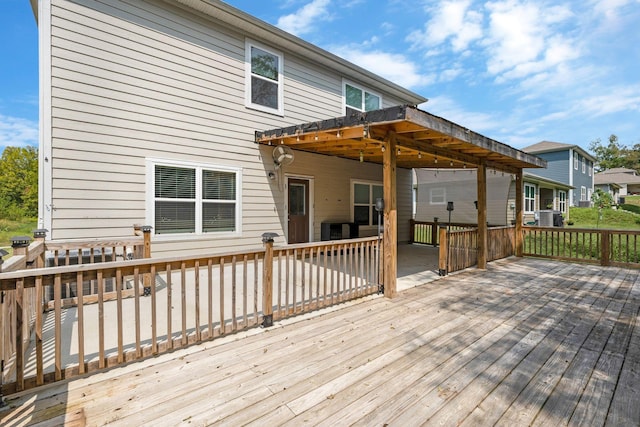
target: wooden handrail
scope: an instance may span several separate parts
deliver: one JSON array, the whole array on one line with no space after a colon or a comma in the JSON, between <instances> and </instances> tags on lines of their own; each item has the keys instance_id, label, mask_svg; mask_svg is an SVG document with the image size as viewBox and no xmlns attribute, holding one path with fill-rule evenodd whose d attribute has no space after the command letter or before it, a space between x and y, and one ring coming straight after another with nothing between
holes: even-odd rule
<instances>
[{"instance_id":1,"label":"wooden handrail","mask_svg":"<svg viewBox=\"0 0 640 427\"><path fill-rule=\"evenodd\" d=\"M0 274L0 287L6 294L8 312L28 313L27 305L40 300L44 294L52 294L50 310L33 323L34 334L27 327L28 317L17 318L18 322L3 322L2 328L12 328L4 335L13 339L2 356L8 363L3 373L2 393L7 394L135 360L259 325L269 326L264 317L270 315L276 320L378 292L380 241L374 237L369 238L291 245L210 255L136 259L29 269ZM95 282L99 293L87 296L82 290L86 282ZM143 296L144 276L149 275L149 296ZM67 303L76 304L74 316L66 316ZM85 309L89 302L97 305L90 317ZM63 299L65 289L78 291L71 298ZM35 313L42 315L42 304L35 304ZM124 298L133 299L125 307ZM27 371L27 366L35 366L34 371ZM53 324L53 333L45 331ZM74 319L83 320L74 326ZM179 318L177 331L175 317Z\"/></svg>"}]
</instances>

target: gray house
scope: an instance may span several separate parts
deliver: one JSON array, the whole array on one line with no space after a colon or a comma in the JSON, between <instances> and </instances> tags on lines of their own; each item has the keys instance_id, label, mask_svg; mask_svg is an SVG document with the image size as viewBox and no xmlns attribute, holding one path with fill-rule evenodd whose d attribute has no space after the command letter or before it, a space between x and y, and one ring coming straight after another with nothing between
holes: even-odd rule
<instances>
[{"instance_id":1,"label":"gray house","mask_svg":"<svg viewBox=\"0 0 640 427\"><path fill-rule=\"evenodd\" d=\"M526 167L544 167L544 161L416 108L427 99L218 0L102 0L31 0L38 22L40 46L40 133L39 226L49 230L48 239L83 239L131 235L133 224L152 224L154 254L183 254L256 248L264 231L278 233L278 242L298 243L322 240L326 223L350 230L347 237L375 235L377 228L376 199L385 193L385 214L400 226L387 234L390 247L409 239L409 223L412 213L412 168L446 164L457 169L465 165L517 173Z\"/></svg>"},{"instance_id":2,"label":"gray house","mask_svg":"<svg viewBox=\"0 0 640 427\"><path fill-rule=\"evenodd\" d=\"M596 159L580 147L575 145L547 141L543 141L524 148L523 151L537 156L547 161L547 169L525 170L525 172L534 174L540 177L549 179L556 182L565 184L570 187L568 198L569 206L589 206L594 187L594 175L593 166Z\"/></svg>"},{"instance_id":3,"label":"gray house","mask_svg":"<svg viewBox=\"0 0 640 427\"><path fill-rule=\"evenodd\" d=\"M636 171L632 169L622 168L615 168L603 171L602 171L595 174L595 186L612 195L615 202L618 202L619 197L634 194L640 194L640 177Z\"/></svg>"}]
</instances>

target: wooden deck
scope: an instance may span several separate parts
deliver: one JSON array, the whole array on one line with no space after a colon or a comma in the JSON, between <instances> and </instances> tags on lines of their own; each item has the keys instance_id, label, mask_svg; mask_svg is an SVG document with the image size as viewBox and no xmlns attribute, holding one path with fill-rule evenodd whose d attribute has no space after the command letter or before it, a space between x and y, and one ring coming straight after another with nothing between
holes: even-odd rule
<instances>
[{"instance_id":1,"label":"wooden deck","mask_svg":"<svg viewBox=\"0 0 640 427\"><path fill-rule=\"evenodd\" d=\"M46 425L149 425L335 425L506 425L588 425L635 426L640 424L640 327L638 319L640 303L640 271L530 259L510 259L491 263L486 271L472 269L404 291L392 300L377 296L282 322L267 330L258 329L85 377L7 397L8 408L0 411L0 425L13 426L42 422Z\"/></svg>"}]
</instances>

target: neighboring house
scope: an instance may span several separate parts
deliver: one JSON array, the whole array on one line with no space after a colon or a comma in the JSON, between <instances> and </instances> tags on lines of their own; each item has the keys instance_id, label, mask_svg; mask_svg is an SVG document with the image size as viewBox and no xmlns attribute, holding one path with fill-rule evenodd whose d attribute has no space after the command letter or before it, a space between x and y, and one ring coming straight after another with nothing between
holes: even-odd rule
<instances>
[{"instance_id":1,"label":"neighboring house","mask_svg":"<svg viewBox=\"0 0 640 427\"><path fill-rule=\"evenodd\" d=\"M416 208L415 219L419 221L432 221L436 216L441 223L448 220L447 202L454 201L454 210L452 214L452 222L465 223L477 223L477 211L474 203L477 199L476 171L472 169L444 170L425 169L415 169L416 195ZM523 223L536 222L539 210L549 210L560 212L564 218L568 218L568 193L573 187L529 173L523 173ZM492 225L508 225L514 223L516 216L515 193L515 180L512 174L496 173L488 173L487 178L487 222Z\"/></svg>"},{"instance_id":2,"label":"neighboring house","mask_svg":"<svg viewBox=\"0 0 640 427\"><path fill-rule=\"evenodd\" d=\"M565 220L569 218L568 200L570 192L575 187L528 172L523 173L523 220L525 224L530 223L534 223L539 220L539 211L553 211L561 214ZM509 190L507 215L510 222L515 220L515 181L513 181ZM540 168L537 172L543 171Z\"/></svg>"},{"instance_id":3,"label":"neighboring house","mask_svg":"<svg viewBox=\"0 0 640 427\"><path fill-rule=\"evenodd\" d=\"M603 182L608 181L606 176L599 176L597 173L594 179L595 184L595 191L600 190L610 195L614 203L620 203L620 195L621 185L611 182Z\"/></svg>"},{"instance_id":4,"label":"neighboring house","mask_svg":"<svg viewBox=\"0 0 640 427\"><path fill-rule=\"evenodd\" d=\"M322 221L351 222L356 214L361 237L376 233L376 219L370 209L382 187L382 165L298 152L292 164L276 169L272 157L273 148L255 144L255 131L341 116L350 111L364 111L404 104L416 105L427 101L422 97L219 1L134 1L47 0L34 2L40 34L41 116L40 226L49 230L48 238L57 239L130 236L134 223L153 225L154 252L245 248L261 245L261 233L272 230L290 242L320 240ZM411 169L398 169L399 222L407 223L411 216ZM287 205L293 204L305 212L306 230L295 239L289 238ZM399 228L399 241L408 241L408 227Z\"/></svg>"},{"instance_id":5,"label":"neighboring house","mask_svg":"<svg viewBox=\"0 0 640 427\"><path fill-rule=\"evenodd\" d=\"M534 170L526 169L525 172L530 172L540 177L549 179L556 182L565 184L573 188L569 190L568 199L569 206L589 206L594 188L594 175L593 166L596 159L577 145L546 141L523 148L523 152L533 154L547 161L547 168Z\"/></svg>"},{"instance_id":6,"label":"neighboring house","mask_svg":"<svg viewBox=\"0 0 640 427\"><path fill-rule=\"evenodd\" d=\"M635 194L640 194L640 177L635 170L624 168L615 168L603 171L602 171L595 174L595 184L597 188L600 188L612 195L617 203L620 196L623 196ZM615 193L616 185L618 188L618 194Z\"/></svg>"},{"instance_id":7,"label":"neighboring house","mask_svg":"<svg viewBox=\"0 0 640 427\"><path fill-rule=\"evenodd\" d=\"M39 225L49 230L48 239L83 239L131 235L133 224L151 224L154 255L239 250L258 247L263 232L277 232L279 242L295 243L322 240L324 224L335 223L343 232L356 222L358 236L376 235L377 229L376 199L386 192L385 214L392 218L385 226L398 224L397 233L384 244L409 241L409 221L412 215L412 168L441 162L456 167L471 165L514 171L546 165L542 160L414 107L427 99L217 0L102 0L31 0L38 21L40 50L40 134Z\"/></svg>"}]
</instances>

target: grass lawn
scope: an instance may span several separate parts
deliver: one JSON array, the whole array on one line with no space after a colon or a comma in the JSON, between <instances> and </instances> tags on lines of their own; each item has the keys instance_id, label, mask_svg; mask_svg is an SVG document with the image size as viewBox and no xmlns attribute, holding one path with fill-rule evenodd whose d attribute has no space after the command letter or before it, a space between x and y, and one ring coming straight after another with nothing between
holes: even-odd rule
<instances>
[{"instance_id":1,"label":"grass lawn","mask_svg":"<svg viewBox=\"0 0 640 427\"><path fill-rule=\"evenodd\" d=\"M628 204L637 209L639 213L634 213L634 209L616 209L603 209L601 213L601 219L597 208L587 208L571 207L569 217L573 223L570 227L578 228L621 229L631 229L640 230L640 197L637 197L638 205Z\"/></svg>"},{"instance_id":2,"label":"grass lawn","mask_svg":"<svg viewBox=\"0 0 640 427\"><path fill-rule=\"evenodd\" d=\"M10 238L16 236L33 236L33 230L37 228L37 219L24 219L19 221L15 221L3 219L0 219L0 247L11 252L10 245L11 247Z\"/></svg>"}]
</instances>

